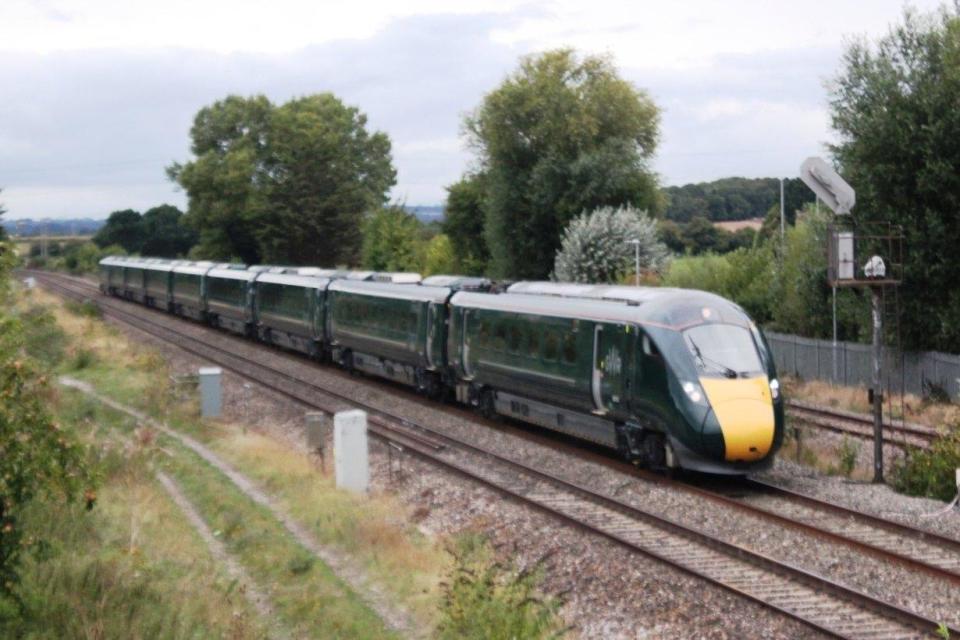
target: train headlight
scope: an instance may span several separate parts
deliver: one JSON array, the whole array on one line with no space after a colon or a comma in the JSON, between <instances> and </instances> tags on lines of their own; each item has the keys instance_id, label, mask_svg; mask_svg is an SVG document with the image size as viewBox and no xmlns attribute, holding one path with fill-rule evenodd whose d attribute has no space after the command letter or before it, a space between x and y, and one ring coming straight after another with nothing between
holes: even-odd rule
<instances>
[{"instance_id":1,"label":"train headlight","mask_svg":"<svg viewBox=\"0 0 960 640\"><path fill-rule=\"evenodd\" d=\"M772 399L775 400L779 399L780 395L780 385L778 379L773 379L769 381L770 392L771 390Z\"/></svg>"},{"instance_id":2,"label":"train headlight","mask_svg":"<svg viewBox=\"0 0 960 640\"><path fill-rule=\"evenodd\" d=\"M692 402L699 404L705 404L703 393L699 385L692 382L682 382L682 388Z\"/></svg>"}]
</instances>

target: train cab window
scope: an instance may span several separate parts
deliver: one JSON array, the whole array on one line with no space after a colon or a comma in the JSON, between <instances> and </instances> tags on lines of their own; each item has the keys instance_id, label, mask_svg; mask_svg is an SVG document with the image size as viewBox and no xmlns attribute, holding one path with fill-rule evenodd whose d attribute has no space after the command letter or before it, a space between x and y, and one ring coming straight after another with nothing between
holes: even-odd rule
<instances>
[{"instance_id":1,"label":"train cab window","mask_svg":"<svg viewBox=\"0 0 960 640\"><path fill-rule=\"evenodd\" d=\"M543 350L543 356L545 360L553 361L558 359L560 344L559 336L555 330L550 329L544 333Z\"/></svg>"},{"instance_id":2,"label":"train cab window","mask_svg":"<svg viewBox=\"0 0 960 640\"><path fill-rule=\"evenodd\" d=\"M490 337L490 327L488 322L481 320L479 324L478 335L478 344L483 348L489 347Z\"/></svg>"},{"instance_id":3,"label":"train cab window","mask_svg":"<svg viewBox=\"0 0 960 640\"><path fill-rule=\"evenodd\" d=\"M563 342L562 351L563 361L571 364L576 362L576 334L568 332L563 333Z\"/></svg>"},{"instance_id":4,"label":"train cab window","mask_svg":"<svg viewBox=\"0 0 960 640\"><path fill-rule=\"evenodd\" d=\"M657 358L661 358L662 357L660 353L655 344L647 335L643 335L642 342L642 348L645 355Z\"/></svg>"}]
</instances>

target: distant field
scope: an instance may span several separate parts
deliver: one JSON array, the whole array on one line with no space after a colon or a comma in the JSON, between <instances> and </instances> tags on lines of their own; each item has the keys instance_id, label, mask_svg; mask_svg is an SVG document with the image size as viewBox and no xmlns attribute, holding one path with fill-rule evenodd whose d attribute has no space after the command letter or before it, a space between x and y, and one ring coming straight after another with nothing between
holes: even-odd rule
<instances>
[{"instance_id":1,"label":"distant field","mask_svg":"<svg viewBox=\"0 0 960 640\"><path fill-rule=\"evenodd\" d=\"M714 226L718 227L730 232L735 232L741 229L748 228L758 230L762 227L763 219L761 218L753 218L751 219L735 221L713 222Z\"/></svg>"}]
</instances>

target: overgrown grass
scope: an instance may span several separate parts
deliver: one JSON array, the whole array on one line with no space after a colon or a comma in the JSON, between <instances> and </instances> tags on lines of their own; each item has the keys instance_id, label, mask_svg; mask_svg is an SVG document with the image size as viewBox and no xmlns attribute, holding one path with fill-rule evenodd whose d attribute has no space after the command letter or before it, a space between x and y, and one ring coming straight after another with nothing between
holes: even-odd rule
<instances>
[{"instance_id":1,"label":"overgrown grass","mask_svg":"<svg viewBox=\"0 0 960 640\"><path fill-rule=\"evenodd\" d=\"M892 476L892 483L896 489L910 495L926 496L946 501L953 499L957 492L955 470L960 468L960 427L954 426L950 433L935 440L927 450L913 449L896 464Z\"/></svg>"},{"instance_id":2,"label":"overgrown grass","mask_svg":"<svg viewBox=\"0 0 960 640\"><path fill-rule=\"evenodd\" d=\"M443 640L499 640L559 638L567 631L558 615L563 600L539 595L537 589L541 567L538 565L526 570L520 570L497 562L489 546L483 538L475 535L464 535L454 539L449 548L455 564L443 588L442 618L436 636Z\"/></svg>"},{"instance_id":3,"label":"overgrown grass","mask_svg":"<svg viewBox=\"0 0 960 640\"><path fill-rule=\"evenodd\" d=\"M359 497L336 489L329 468L325 474L305 456L281 442L253 432L245 434L239 429L222 426L207 429L200 437L236 468L241 469L277 498L281 506L297 520L306 524L321 542L343 550L362 563L369 575L385 586L390 594L411 609L425 626L431 626L436 620L436 604L439 598L438 577L447 570L449 559L443 549L423 535L411 522L415 519L406 506L390 496Z\"/></svg>"},{"instance_id":4,"label":"overgrown grass","mask_svg":"<svg viewBox=\"0 0 960 640\"><path fill-rule=\"evenodd\" d=\"M102 483L92 510L84 505L34 501L23 518L30 535L42 537L46 543L27 556L17 593L21 607L9 603L0 613L0 638L173 638L228 637L240 640L263 637L263 628L235 585L222 574L186 520L153 479L151 460L157 453L149 441L137 438L117 439L113 433L119 419L82 397L71 393L62 395L55 409L64 427L78 429L94 447Z\"/></svg>"}]
</instances>

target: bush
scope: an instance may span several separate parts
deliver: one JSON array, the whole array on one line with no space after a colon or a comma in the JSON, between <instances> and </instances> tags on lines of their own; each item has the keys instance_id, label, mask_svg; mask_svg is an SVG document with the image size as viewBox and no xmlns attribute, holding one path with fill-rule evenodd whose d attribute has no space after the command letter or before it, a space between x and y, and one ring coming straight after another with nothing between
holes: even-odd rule
<instances>
[{"instance_id":1,"label":"bush","mask_svg":"<svg viewBox=\"0 0 960 640\"><path fill-rule=\"evenodd\" d=\"M462 536L454 541L450 549L454 562L451 574L443 585L443 596L441 618L436 635L442 639L510 640L516 638L532 639L561 637L566 631L558 615L562 602L559 598L539 597L536 592L541 568L539 564L531 570L518 571L495 562L491 550L484 540L476 536Z\"/></svg>"},{"instance_id":2,"label":"bush","mask_svg":"<svg viewBox=\"0 0 960 640\"><path fill-rule=\"evenodd\" d=\"M27 355L39 362L45 368L53 368L63 361L68 341L67 336L57 323L51 312L43 306L32 306L20 314L22 341L22 346Z\"/></svg>"},{"instance_id":3,"label":"bush","mask_svg":"<svg viewBox=\"0 0 960 640\"><path fill-rule=\"evenodd\" d=\"M656 222L644 212L629 206L614 209L608 206L596 209L589 213L585 212L570 222L564 233L560 248L556 253L552 278L563 282L616 283L626 274L635 271L636 249L627 241L635 239L639 241L641 270L658 272L666 265L669 252L664 244L659 241Z\"/></svg>"},{"instance_id":4,"label":"bush","mask_svg":"<svg viewBox=\"0 0 960 640\"><path fill-rule=\"evenodd\" d=\"M923 496L948 501L956 495L957 489L955 482L955 469L960 468L960 426L954 426L950 433L933 441L929 449L925 450L911 449L906 456L895 465L892 479L894 487L899 491L910 495Z\"/></svg>"}]
</instances>

